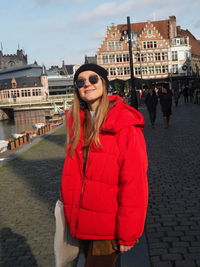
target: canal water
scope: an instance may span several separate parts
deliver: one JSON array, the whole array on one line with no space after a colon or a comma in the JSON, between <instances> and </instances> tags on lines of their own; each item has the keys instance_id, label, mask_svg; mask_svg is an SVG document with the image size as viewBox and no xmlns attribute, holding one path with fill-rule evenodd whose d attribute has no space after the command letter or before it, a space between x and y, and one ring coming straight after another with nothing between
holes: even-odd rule
<instances>
[{"instance_id":1,"label":"canal water","mask_svg":"<svg viewBox=\"0 0 200 267\"><path fill-rule=\"evenodd\" d=\"M12 134L21 132L22 131L26 129L32 129L32 125L35 124L30 122L17 123L11 120L2 120L4 121L0 121L0 140L6 140L4 139L12 138Z\"/></svg>"}]
</instances>

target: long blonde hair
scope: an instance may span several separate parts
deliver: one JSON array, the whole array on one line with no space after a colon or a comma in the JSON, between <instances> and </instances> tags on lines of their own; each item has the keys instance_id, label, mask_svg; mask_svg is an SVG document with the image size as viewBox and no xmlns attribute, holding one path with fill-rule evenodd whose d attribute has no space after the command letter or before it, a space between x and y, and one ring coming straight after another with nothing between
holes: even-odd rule
<instances>
[{"instance_id":1,"label":"long blonde hair","mask_svg":"<svg viewBox=\"0 0 200 267\"><path fill-rule=\"evenodd\" d=\"M83 101L80 97L77 89L75 89L74 98L73 104L68 116L67 117L71 116L72 120L72 134L70 134L70 130L67 122L67 148L70 144L70 155L72 156L80 139L81 132L80 109L84 109L85 113L84 120L84 145L89 145L92 141L96 147L100 147L101 146L99 138L99 130L104 121L111 104L108 98L106 84L102 77L101 80L102 78L103 93L100 99L100 103L99 103L93 123L91 123L91 115L88 109L87 104L87 103Z\"/></svg>"}]
</instances>

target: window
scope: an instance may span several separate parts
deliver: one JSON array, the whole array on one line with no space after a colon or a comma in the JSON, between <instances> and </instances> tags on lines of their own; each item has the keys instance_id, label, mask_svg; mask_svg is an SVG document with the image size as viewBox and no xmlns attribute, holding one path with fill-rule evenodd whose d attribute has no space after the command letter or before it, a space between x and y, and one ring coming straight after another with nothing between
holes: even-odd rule
<instances>
[{"instance_id":1,"label":"window","mask_svg":"<svg viewBox=\"0 0 200 267\"><path fill-rule=\"evenodd\" d=\"M172 72L174 73L178 73L178 64L173 64L172 67Z\"/></svg>"},{"instance_id":2,"label":"window","mask_svg":"<svg viewBox=\"0 0 200 267\"><path fill-rule=\"evenodd\" d=\"M41 89L33 89L32 91L32 95L35 96L41 96Z\"/></svg>"},{"instance_id":3,"label":"window","mask_svg":"<svg viewBox=\"0 0 200 267\"><path fill-rule=\"evenodd\" d=\"M172 51L172 60L174 61L178 60L178 55L177 51Z\"/></svg>"},{"instance_id":4,"label":"window","mask_svg":"<svg viewBox=\"0 0 200 267\"><path fill-rule=\"evenodd\" d=\"M141 73L141 68L140 67L136 67L135 70L135 75L140 75Z\"/></svg>"},{"instance_id":5,"label":"window","mask_svg":"<svg viewBox=\"0 0 200 267\"><path fill-rule=\"evenodd\" d=\"M117 74L119 75L123 75L123 68L122 67L118 67L117 70Z\"/></svg>"},{"instance_id":6,"label":"window","mask_svg":"<svg viewBox=\"0 0 200 267\"><path fill-rule=\"evenodd\" d=\"M103 58L103 63L108 63L108 55L103 55L102 60Z\"/></svg>"},{"instance_id":7,"label":"window","mask_svg":"<svg viewBox=\"0 0 200 267\"><path fill-rule=\"evenodd\" d=\"M153 53L148 53L147 56L147 61L153 61Z\"/></svg>"},{"instance_id":8,"label":"window","mask_svg":"<svg viewBox=\"0 0 200 267\"><path fill-rule=\"evenodd\" d=\"M147 75L148 73L147 67L143 67L142 70L142 74Z\"/></svg>"},{"instance_id":9,"label":"window","mask_svg":"<svg viewBox=\"0 0 200 267\"><path fill-rule=\"evenodd\" d=\"M122 49L122 45L120 41L109 41L108 44L108 50L111 51L121 50Z\"/></svg>"},{"instance_id":10,"label":"window","mask_svg":"<svg viewBox=\"0 0 200 267\"><path fill-rule=\"evenodd\" d=\"M128 62L129 60L129 54L123 54L123 62Z\"/></svg>"},{"instance_id":11,"label":"window","mask_svg":"<svg viewBox=\"0 0 200 267\"><path fill-rule=\"evenodd\" d=\"M116 68L110 68L110 75L112 76L116 75Z\"/></svg>"},{"instance_id":12,"label":"window","mask_svg":"<svg viewBox=\"0 0 200 267\"><path fill-rule=\"evenodd\" d=\"M161 60L161 56L160 53L155 53L155 59L156 61L160 61Z\"/></svg>"},{"instance_id":13,"label":"window","mask_svg":"<svg viewBox=\"0 0 200 267\"><path fill-rule=\"evenodd\" d=\"M30 89L26 90L22 90L21 93L22 93L22 97L27 97L31 96L30 91Z\"/></svg>"},{"instance_id":14,"label":"window","mask_svg":"<svg viewBox=\"0 0 200 267\"><path fill-rule=\"evenodd\" d=\"M156 74L162 73L161 72L161 66L155 66L155 70Z\"/></svg>"},{"instance_id":15,"label":"window","mask_svg":"<svg viewBox=\"0 0 200 267\"><path fill-rule=\"evenodd\" d=\"M3 92L3 96L6 100L6 98L10 98L10 94L9 91L5 91Z\"/></svg>"},{"instance_id":16,"label":"window","mask_svg":"<svg viewBox=\"0 0 200 267\"><path fill-rule=\"evenodd\" d=\"M143 48L156 48L157 46L157 41L144 41L143 44Z\"/></svg>"},{"instance_id":17,"label":"window","mask_svg":"<svg viewBox=\"0 0 200 267\"><path fill-rule=\"evenodd\" d=\"M162 68L162 73L168 73L168 66L167 65L163 65Z\"/></svg>"},{"instance_id":18,"label":"window","mask_svg":"<svg viewBox=\"0 0 200 267\"><path fill-rule=\"evenodd\" d=\"M150 29L148 29L147 33L148 35L152 35L152 30Z\"/></svg>"},{"instance_id":19,"label":"window","mask_svg":"<svg viewBox=\"0 0 200 267\"><path fill-rule=\"evenodd\" d=\"M115 61L115 56L116 55L112 54L110 55L109 56L109 63L114 63Z\"/></svg>"},{"instance_id":20,"label":"window","mask_svg":"<svg viewBox=\"0 0 200 267\"><path fill-rule=\"evenodd\" d=\"M149 74L153 74L154 72L154 66L150 66L149 69Z\"/></svg>"},{"instance_id":21,"label":"window","mask_svg":"<svg viewBox=\"0 0 200 267\"><path fill-rule=\"evenodd\" d=\"M118 62L122 62L122 54L117 54L116 57L116 61Z\"/></svg>"},{"instance_id":22,"label":"window","mask_svg":"<svg viewBox=\"0 0 200 267\"><path fill-rule=\"evenodd\" d=\"M138 61L140 61L141 59L142 63L143 61L146 62L147 60L147 54L141 54L140 56L140 60L139 59L138 57Z\"/></svg>"},{"instance_id":23,"label":"window","mask_svg":"<svg viewBox=\"0 0 200 267\"><path fill-rule=\"evenodd\" d=\"M130 73L130 67L124 67L124 75L129 75Z\"/></svg>"},{"instance_id":24,"label":"window","mask_svg":"<svg viewBox=\"0 0 200 267\"><path fill-rule=\"evenodd\" d=\"M12 82L12 88L16 88L17 86L16 82Z\"/></svg>"},{"instance_id":25,"label":"window","mask_svg":"<svg viewBox=\"0 0 200 267\"><path fill-rule=\"evenodd\" d=\"M166 52L162 52L162 60L168 60L168 53Z\"/></svg>"}]
</instances>

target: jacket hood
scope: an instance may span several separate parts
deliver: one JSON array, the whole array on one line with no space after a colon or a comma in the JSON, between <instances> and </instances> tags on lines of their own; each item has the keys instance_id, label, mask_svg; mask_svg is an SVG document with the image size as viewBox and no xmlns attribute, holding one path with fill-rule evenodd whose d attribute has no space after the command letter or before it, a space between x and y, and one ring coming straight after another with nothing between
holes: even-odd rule
<instances>
[{"instance_id":1,"label":"jacket hood","mask_svg":"<svg viewBox=\"0 0 200 267\"><path fill-rule=\"evenodd\" d=\"M109 95L109 100L115 104L113 106L110 110L107 115L106 119L101 128L102 131L117 132L124 128L134 125L134 126L144 128L144 119L141 113L134 108L124 103L122 99L117 95L111 95L110 97Z\"/></svg>"}]
</instances>

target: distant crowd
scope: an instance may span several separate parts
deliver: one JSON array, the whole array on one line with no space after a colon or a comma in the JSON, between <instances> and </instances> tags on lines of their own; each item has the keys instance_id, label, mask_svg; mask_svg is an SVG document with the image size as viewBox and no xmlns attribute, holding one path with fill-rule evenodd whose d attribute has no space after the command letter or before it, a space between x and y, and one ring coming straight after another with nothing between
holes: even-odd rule
<instances>
[{"instance_id":1,"label":"distant crowd","mask_svg":"<svg viewBox=\"0 0 200 267\"><path fill-rule=\"evenodd\" d=\"M160 103L163 116L163 120L164 126L165 129L169 128L170 117L172 114L172 106L173 100L176 107L178 107L180 97L183 95L184 101L184 103L189 103L200 104L200 88L198 88L190 87L186 85L186 86L181 89L183 90L175 89L170 90L168 87L163 86L159 88L153 86L143 91L139 91L139 100L143 101L146 105L149 115L150 121L152 128L154 128L156 119L157 107L158 102ZM121 96L124 102L131 105L131 94L125 95L124 92Z\"/></svg>"}]
</instances>

